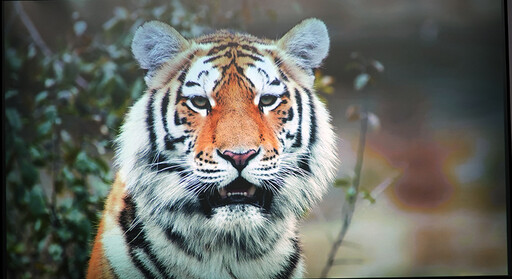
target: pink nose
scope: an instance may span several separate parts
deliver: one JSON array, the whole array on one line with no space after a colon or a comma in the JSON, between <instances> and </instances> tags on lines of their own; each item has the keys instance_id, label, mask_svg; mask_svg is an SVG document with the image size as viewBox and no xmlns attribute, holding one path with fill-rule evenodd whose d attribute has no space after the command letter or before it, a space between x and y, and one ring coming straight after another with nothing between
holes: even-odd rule
<instances>
[{"instance_id":1,"label":"pink nose","mask_svg":"<svg viewBox=\"0 0 512 279\"><path fill-rule=\"evenodd\" d=\"M231 162L236 169L241 170L247 165L248 161L255 157L257 152L252 149L244 153L235 153L231 151L227 150L222 153L221 157Z\"/></svg>"}]
</instances>

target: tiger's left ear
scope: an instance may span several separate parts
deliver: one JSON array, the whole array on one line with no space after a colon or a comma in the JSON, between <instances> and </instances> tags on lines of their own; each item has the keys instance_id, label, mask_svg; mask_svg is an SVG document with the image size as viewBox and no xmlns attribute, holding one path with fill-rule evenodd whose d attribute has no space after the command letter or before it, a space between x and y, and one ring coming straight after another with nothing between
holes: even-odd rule
<instances>
[{"instance_id":1,"label":"tiger's left ear","mask_svg":"<svg viewBox=\"0 0 512 279\"><path fill-rule=\"evenodd\" d=\"M295 58L299 66L305 69L311 69L319 67L328 53L330 40L329 39L327 28L323 22L315 18L311 18L303 21L286 33L276 44Z\"/></svg>"}]
</instances>

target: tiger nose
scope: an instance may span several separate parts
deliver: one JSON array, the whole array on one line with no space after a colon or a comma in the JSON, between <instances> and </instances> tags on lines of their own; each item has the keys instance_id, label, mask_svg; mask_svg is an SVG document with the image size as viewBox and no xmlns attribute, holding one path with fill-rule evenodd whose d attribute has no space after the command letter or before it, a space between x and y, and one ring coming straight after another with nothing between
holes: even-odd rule
<instances>
[{"instance_id":1,"label":"tiger nose","mask_svg":"<svg viewBox=\"0 0 512 279\"><path fill-rule=\"evenodd\" d=\"M238 171L240 171L247 166L248 162L252 159L257 155L257 152L252 149L244 153L236 153L232 151L228 150L227 150L222 153L219 152L219 155L223 158L230 162Z\"/></svg>"}]
</instances>

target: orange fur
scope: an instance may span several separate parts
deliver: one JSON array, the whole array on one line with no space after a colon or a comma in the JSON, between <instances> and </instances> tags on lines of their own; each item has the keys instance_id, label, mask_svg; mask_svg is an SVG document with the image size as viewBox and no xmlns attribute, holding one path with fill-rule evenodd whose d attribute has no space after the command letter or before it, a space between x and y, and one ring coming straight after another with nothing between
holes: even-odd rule
<instances>
[{"instance_id":1,"label":"orange fur","mask_svg":"<svg viewBox=\"0 0 512 279\"><path fill-rule=\"evenodd\" d=\"M106 201L103 216L100 222L97 234L95 238L87 273L87 279L105 278L106 279L116 278L104 253L102 242L102 239L104 231L109 229L109 224L107 224L105 219L108 214L116 220L118 219L120 211L124 206L125 184L118 175L113 184L112 189Z\"/></svg>"},{"instance_id":2,"label":"orange fur","mask_svg":"<svg viewBox=\"0 0 512 279\"><path fill-rule=\"evenodd\" d=\"M276 136L260 113L258 107L254 105L253 101L255 94L249 88L245 81L236 72L235 66L231 66L226 73L226 77L221 81L217 91L213 93L217 105L213 108L211 113L202 126L199 132L197 143L197 151L218 149L222 151L242 147L246 149L257 149L260 145L264 146L266 150L271 150L278 147L278 140ZM244 133L233 133L233 131L244 131Z\"/></svg>"}]
</instances>

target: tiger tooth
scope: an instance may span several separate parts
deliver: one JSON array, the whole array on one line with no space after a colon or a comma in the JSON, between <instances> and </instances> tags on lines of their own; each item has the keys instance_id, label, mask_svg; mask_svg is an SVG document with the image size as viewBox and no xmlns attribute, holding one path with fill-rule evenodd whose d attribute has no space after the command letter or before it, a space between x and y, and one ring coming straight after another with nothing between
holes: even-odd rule
<instances>
[{"instance_id":1,"label":"tiger tooth","mask_svg":"<svg viewBox=\"0 0 512 279\"><path fill-rule=\"evenodd\" d=\"M226 198L227 194L227 190L224 188L222 188L218 190L221 197L222 198Z\"/></svg>"},{"instance_id":2,"label":"tiger tooth","mask_svg":"<svg viewBox=\"0 0 512 279\"><path fill-rule=\"evenodd\" d=\"M249 197L255 196L254 195L256 191L256 187L253 185L252 184L250 188L249 188L247 193Z\"/></svg>"}]
</instances>

